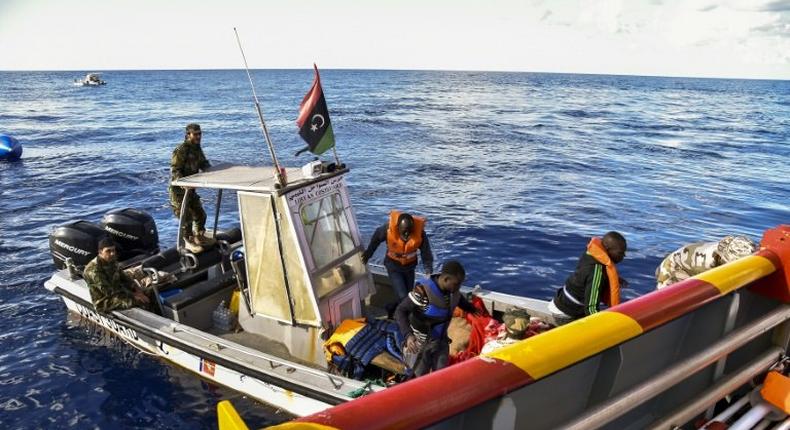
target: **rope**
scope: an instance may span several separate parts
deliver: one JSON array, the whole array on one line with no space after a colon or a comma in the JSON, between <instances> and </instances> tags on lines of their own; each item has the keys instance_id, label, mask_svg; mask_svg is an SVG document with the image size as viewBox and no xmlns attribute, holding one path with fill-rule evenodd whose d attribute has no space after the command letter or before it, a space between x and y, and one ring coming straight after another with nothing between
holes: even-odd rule
<instances>
[{"instance_id":1,"label":"rope","mask_svg":"<svg viewBox=\"0 0 790 430\"><path fill-rule=\"evenodd\" d=\"M349 397L357 398L370 393L374 391L371 388L373 384L374 384L385 388L386 384L383 379L379 378L377 379L366 379L364 386L354 390L349 393Z\"/></svg>"}]
</instances>

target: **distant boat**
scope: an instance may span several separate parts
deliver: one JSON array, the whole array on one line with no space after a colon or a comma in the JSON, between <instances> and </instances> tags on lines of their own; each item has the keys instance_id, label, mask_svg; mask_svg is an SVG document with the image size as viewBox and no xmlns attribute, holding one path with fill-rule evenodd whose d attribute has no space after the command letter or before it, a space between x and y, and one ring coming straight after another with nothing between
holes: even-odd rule
<instances>
[{"instance_id":1,"label":"distant boat","mask_svg":"<svg viewBox=\"0 0 790 430\"><path fill-rule=\"evenodd\" d=\"M74 79L74 85L83 86L95 86L104 85L107 83L101 79L101 73L89 73L82 79Z\"/></svg>"}]
</instances>

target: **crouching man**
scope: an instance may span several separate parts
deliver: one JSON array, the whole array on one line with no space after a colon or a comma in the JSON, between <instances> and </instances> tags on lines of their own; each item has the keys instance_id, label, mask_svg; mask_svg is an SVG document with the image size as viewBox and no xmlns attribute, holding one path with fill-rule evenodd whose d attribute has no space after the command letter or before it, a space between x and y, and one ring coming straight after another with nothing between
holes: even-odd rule
<instances>
[{"instance_id":1,"label":"crouching man","mask_svg":"<svg viewBox=\"0 0 790 430\"><path fill-rule=\"evenodd\" d=\"M447 366L449 359L449 340L447 330L456 305L466 312L477 313L477 309L465 299L459 290L465 278L465 270L459 261L449 260L443 266L440 273L419 281L411 292L401 302L395 311L395 315L400 331L404 338L404 352L418 355L413 368L415 376L420 376Z\"/></svg>"},{"instance_id":2,"label":"crouching man","mask_svg":"<svg viewBox=\"0 0 790 430\"><path fill-rule=\"evenodd\" d=\"M133 281L120 268L117 261L116 247L113 241L107 237L99 241L97 257L87 264L84 270L83 277L88 285L92 301L97 311L107 313L116 310L128 309L135 306L148 307L150 300L143 291L136 287Z\"/></svg>"}]
</instances>

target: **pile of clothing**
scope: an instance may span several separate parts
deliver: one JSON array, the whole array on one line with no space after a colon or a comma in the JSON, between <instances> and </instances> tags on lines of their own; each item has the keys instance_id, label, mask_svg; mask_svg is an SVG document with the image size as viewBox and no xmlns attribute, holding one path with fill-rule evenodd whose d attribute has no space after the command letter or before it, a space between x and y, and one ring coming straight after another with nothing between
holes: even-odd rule
<instances>
[{"instance_id":1,"label":"pile of clothing","mask_svg":"<svg viewBox=\"0 0 790 430\"><path fill-rule=\"evenodd\" d=\"M523 309L511 309L506 311L501 322L492 317L479 297L473 297L469 300L478 310L478 315L456 309L447 335L452 339L450 354L450 364L457 363L494 350L499 347L525 339L553 328L554 326L536 317L532 317Z\"/></svg>"},{"instance_id":2,"label":"pile of clothing","mask_svg":"<svg viewBox=\"0 0 790 430\"><path fill-rule=\"evenodd\" d=\"M400 347L404 341L395 322L388 320L371 320L367 321L363 318L343 321L333 334L324 344L325 355L327 360L339 374L361 380L365 377L365 372L371 362L384 369L397 374L406 374L407 370L403 364L403 359Z\"/></svg>"}]
</instances>

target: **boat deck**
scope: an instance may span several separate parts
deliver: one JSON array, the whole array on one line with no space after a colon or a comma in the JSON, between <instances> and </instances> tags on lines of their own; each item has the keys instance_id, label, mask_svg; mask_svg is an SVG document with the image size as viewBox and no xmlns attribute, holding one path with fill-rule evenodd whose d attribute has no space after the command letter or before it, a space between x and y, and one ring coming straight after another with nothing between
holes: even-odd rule
<instances>
[{"instance_id":1,"label":"boat deck","mask_svg":"<svg viewBox=\"0 0 790 430\"><path fill-rule=\"evenodd\" d=\"M320 366L298 358L291 355L286 347L283 343L269 339L261 335L243 331L235 332L229 332L212 328L207 332L221 338L273 356L319 370L326 371L326 366Z\"/></svg>"}]
</instances>

